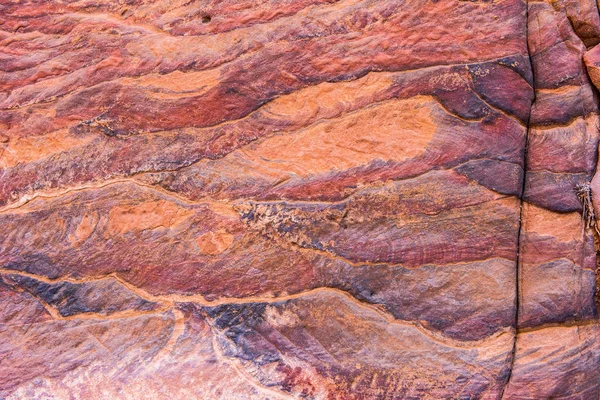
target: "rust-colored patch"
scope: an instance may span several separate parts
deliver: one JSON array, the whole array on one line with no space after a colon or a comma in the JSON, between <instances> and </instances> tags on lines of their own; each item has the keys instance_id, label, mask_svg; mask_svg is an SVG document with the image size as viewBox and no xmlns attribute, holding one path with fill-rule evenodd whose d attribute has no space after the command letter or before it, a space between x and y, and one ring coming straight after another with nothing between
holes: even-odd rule
<instances>
[{"instance_id":1,"label":"rust-colored patch","mask_svg":"<svg viewBox=\"0 0 600 400\"><path fill-rule=\"evenodd\" d=\"M264 113L270 116L278 117L286 121L309 121L316 117L321 117L337 113L341 110L347 110L354 104L369 99L369 101L393 85L394 73L373 73L364 77L348 82L333 83L327 82L305 88L279 97L264 107Z\"/></svg>"},{"instance_id":2,"label":"rust-colored patch","mask_svg":"<svg viewBox=\"0 0 600 400\"><path fill-rule=\"evenodd\" d=\"M150 74L136 78L124 78L122 81L126 86L139 87L146 89L151 97L157 99L172 99L176 100L186 96L196 96L204 94L208 90L216 86L219 82L220 71L216 69L193 72L186 72L176 71L166 74Z\"/></svg>"},{"instance_id":3,"label":"rust-colored patch","mask_svg":"<svg viewBox=\"0 0 600 400\"><path fill-rule=\"evenodd\" d=\"M86 240L92 233L96 227L98 223L99 217L97 213L91 212L93 213L86 214L82 217L81 221L74 232L68 237L70 241L75 244L80 244Z\"/></svg>"},{"instance_id":4,"label":"rust-colored patch","mask_svg":"<svg viewBox=\"0 0 600 400\"><path fill-rule=\"evenodd\" d=\"M558 213L527 203L523 204L525 217L523 227L526 232L535 233L542 236L551 236L562 242L567 242L577 240L581 240L582 234L582 225L581 216L578 212L566 213Z\"/></svg>"},{"instance_id":5,"label":"rust-colored patch","mask_svg":"<svg viewBox=\"0 0 600 400\"><path fill-rule=\"evenodd\" d=\"M333 120L318 123L292 135L274 136L251 148L239 151L257 167L267 170L280 170L303 177L335 170L347 169L365 164L375 159L401 161L416 157L424 152L436 131L437 124L432 115L432 111L439 106L430 97L420 96L406 100L393 100L349 114Z\"/></svg>"},{"instance_id":6,"label":"rust-colored patch","mask_svg":"<svg viewBox=\"0 0 600 400\"><path fill-rule=\"evenodd\" d=\"M187 209L178 206L172 202L164 201L154 201L131 206L118 206L113 208L109 214L109 223L107 231L108 235L117 235L133 231L140 231L161 228L171 228L181 223L194 214L192 210Z\"/></svg>"},{"instance_id":7,"label":"rust-colored patch","mask_svg":"<svg viewBox=\"0 0 600 400\"><path fill-rule=\"evenodd\" d=\"M69 133L64 129L41 136L34 136L17 138L7 142L4 153L0 159L0 168L9 168L21 163L23 164L33 162L61 152L71 150L89 143L93 138L92 136L76 137Z\"/></svg>"},{"instance_id":8,"label":"rust-colored patch","mask_svg":"<svg viewBox=\"0 0 600 400\"><path fill-rule=\"evenodd\" d=\"M216 231L211 231L204 234L200 236L197 240L199 246L202 253L210 255L216 255L221 253L228 249L232 244L234 240L234 236L230 234L224 230L220 230Z\"/></svg>"}]
</instances>

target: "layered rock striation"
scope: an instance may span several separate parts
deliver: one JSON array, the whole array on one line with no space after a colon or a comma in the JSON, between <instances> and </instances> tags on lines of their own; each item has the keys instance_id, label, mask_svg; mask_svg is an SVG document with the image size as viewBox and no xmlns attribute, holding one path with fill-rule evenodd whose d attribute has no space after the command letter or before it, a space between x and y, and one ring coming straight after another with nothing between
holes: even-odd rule
<instances>
[{"instance_id":1,"label":"layered rock striation","mask_svg":"<svg viewBox=\"0 0 600 400\"><path fill-rule=\"evenodd\" d=\"M245 399L412 399L416 398L597 399L600 392L600 327L596 302L597 238L575 188L591 181L591 199L600 201L599 177L595 177L599 134L600 18L596 3L588 0L527 1L366 0L82 1L0 1L0 388L0 398Z\"/></svg>"}]
</instances>

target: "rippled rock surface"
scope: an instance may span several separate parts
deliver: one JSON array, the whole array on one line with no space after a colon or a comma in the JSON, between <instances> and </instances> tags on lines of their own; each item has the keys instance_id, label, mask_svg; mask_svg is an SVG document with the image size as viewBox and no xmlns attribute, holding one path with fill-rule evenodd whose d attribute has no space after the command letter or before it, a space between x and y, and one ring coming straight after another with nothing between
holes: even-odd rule
<instances>
[{"instance_id":1,"label":"rippled rock surface","mask_svg":"<svg viewBox=\"0 0 600 400\"><path fill-rule=\"evenodd\" d=\"M590 198L600 216L600 176L595 177L599 134L600 18L595 1L447 0L258 0L170 1L162 0L92 1L0 0L0 399L598 399L600 387L600 327L596 302L597 280L596 229L575 188L591 181Z\"/></svg>"}]
</instances>

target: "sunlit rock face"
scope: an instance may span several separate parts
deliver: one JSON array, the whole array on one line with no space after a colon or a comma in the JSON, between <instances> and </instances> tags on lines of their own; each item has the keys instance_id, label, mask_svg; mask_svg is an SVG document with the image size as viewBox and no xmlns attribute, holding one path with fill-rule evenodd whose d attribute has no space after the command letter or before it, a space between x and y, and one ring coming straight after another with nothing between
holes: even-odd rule
<instances>
[{"instance_id":1,"label":"sunlit rock face","mask_svg":"<svg viewBox=\"0 0 600 400\"><path fill-rule=\"evenodd\" d=\"M600 18L595 1L447 0L244 0L182 1L150 0L57 2L0 0L0 399L598 399L600 380L600 334L596 297L597 247L591 207L583 206L575 187L591 181L590 198L600 216L600 177L595 177L599 132Z\"/></svg>"}]
</instances>

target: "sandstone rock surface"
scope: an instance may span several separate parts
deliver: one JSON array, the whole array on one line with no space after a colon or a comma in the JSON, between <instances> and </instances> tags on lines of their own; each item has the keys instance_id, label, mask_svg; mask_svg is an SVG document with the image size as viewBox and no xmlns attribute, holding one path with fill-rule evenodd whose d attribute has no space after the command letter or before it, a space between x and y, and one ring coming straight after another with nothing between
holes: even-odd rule
<instances>
[{"instance_id":1,"label":"sandstone rock surface","mask_svg":"<svg viewBox=\"0 0 600 400\"><path fill-rule=\"evenodd\" d=\"M595 0L346 0L96 1L0 0L0 398L5 399L585 399L600 398L600 329L597 299L597 231L581 214L600 213L600 176L596 175L599 134L600 16ZM583 205L575 189L589 181L594 208Z\"/></svg>"}]
</instances>

